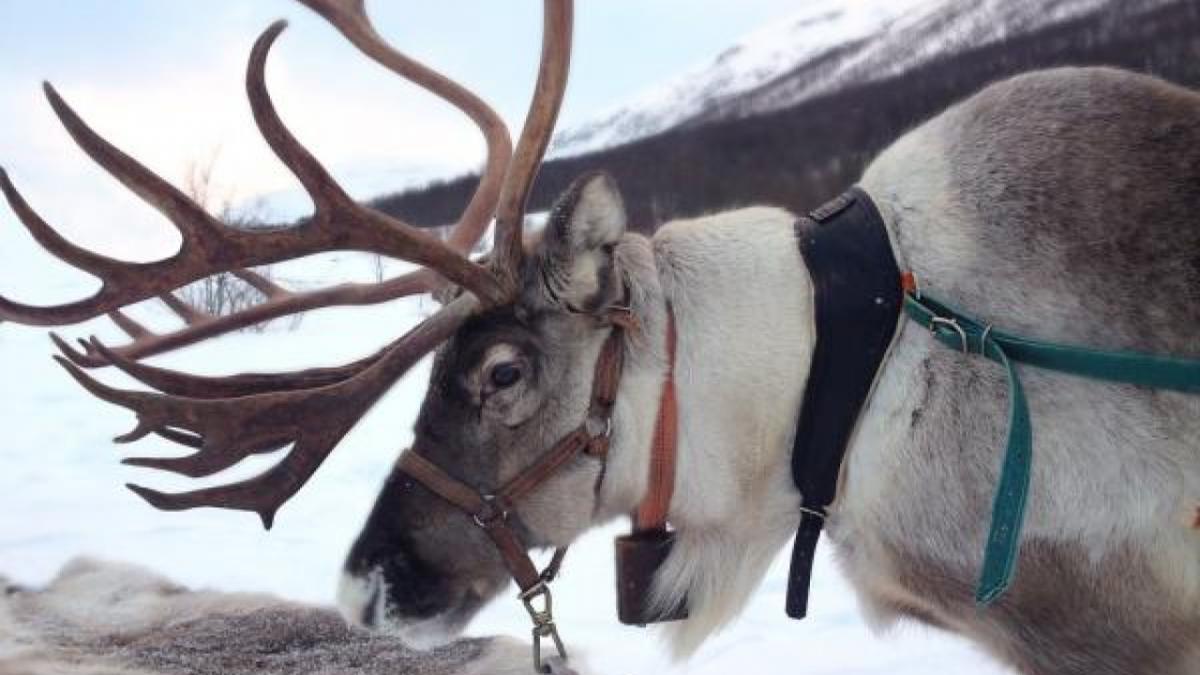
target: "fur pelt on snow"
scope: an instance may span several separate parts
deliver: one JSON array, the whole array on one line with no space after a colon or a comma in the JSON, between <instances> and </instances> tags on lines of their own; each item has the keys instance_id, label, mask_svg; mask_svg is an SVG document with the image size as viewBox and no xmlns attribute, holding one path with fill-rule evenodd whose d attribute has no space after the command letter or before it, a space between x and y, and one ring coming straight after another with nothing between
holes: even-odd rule
<instances>
[{"instance_id":1,"label":"fur pelt on snow","mask_svg":"<svg viewBox=\"0 0 1200 675\"><path fill-rule=\"evenodd\" d=\"M332 675L336 674L421 675L524 675L531 671L529 646L511 638L467 638L430 651L414 651L391 637L351 630L333 609L289 602L268 595L189 590L144 568L80 558L69 562L45 589L26 589L0 577L0 675Z\"/></svg>"}]
</instances>

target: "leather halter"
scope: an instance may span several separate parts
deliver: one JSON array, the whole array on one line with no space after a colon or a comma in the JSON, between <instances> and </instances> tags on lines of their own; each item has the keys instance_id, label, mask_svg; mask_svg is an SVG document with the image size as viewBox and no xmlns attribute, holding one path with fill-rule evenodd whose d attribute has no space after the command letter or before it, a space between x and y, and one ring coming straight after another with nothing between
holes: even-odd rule
<instances>
[{"instance_id":1,"label":"leather halter","mask_svg":"<svg viewBox=\"0 0 1200 675\"><path fill-rule=\"evenodd\" d=\"M520 590L519 597L533 621L533 657L535 670L544 673L551 672L542 664L540 646L542 637L552 639L559 656L565 660L567 654L553 619L552 600L548 584L556 576L566 552L566 547L557 548L550 564L540 574L509 521L509 514L520 501L581 453L602 460L606 458L611 438L613 410L623 365L623 339L625 330L637 326L629 309L611 309L608 318L614 327L603 345L595 363L590 403L585 421L557 442L552 448L493 493L485 493L452 477L420 454L415 447L402 454L396 467L445 500L463 510L492 540ZM533 603L539 596L544 604L539 610Z\"/></svg>"},{"instance_id":2,"label":"leather halter","mask_svg":"<svg viewBox=\"0 0 1200 675\"><path fill-rule=\"evenodd\" d=\"M561 439L547 452L493 493L484 493L454 478L425 458L414 447L401 455L397 468L405 473L445 500L457 506L471 516L475 524L485 531L493 541L524 596L547 582L538 571L513 530L508 517L519 501L552 476L563 466L581 453L601 459L607 454L612 428L611 416L623 364L622 325L614 321L614 328L605 341L595 364L590 406L585 421Z\"/></svg>"}]
</instances>

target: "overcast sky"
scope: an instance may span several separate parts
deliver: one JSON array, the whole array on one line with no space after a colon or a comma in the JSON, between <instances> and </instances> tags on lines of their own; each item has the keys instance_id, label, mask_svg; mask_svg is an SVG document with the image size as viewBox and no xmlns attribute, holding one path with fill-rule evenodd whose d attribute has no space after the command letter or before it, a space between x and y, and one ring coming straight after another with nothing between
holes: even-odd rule
<instances>
[{"instance_id":1,"label":"overcast sky","mask_svg":"<svg viewBox=\"0 0 1200 675\"><path fill-rule=\"evenodd\" d=\"M39 84L45 78L103 135L177 185L192 164L215 161L216 196L242 202L254 195L292 189L295 184L257 135L242 90L243 65L255 36L275 18L287 17L292 23L275 47L268 68L268 84L287 124L360 197L369 196L415 172L460 171L478 165L483 147L474 129L453 111L366 60L306 8L284 0L0 0L0 164L44 216L75 240L106 252L148 259L170 251L177 240L156 214L111 180L74 147L45 104ZM794 10L797 0L580 0L577 4L573 67L560 127L580 122L644 89L713 58L743 34ZM376 0L367 4L381 32L401 49L467 84L489 101L518 131L533 82L539 45L541 3L531 0ZM0 213L0 294L12 288L4 262L40 254L5 207Z\"/></svg>"}]
</instances>

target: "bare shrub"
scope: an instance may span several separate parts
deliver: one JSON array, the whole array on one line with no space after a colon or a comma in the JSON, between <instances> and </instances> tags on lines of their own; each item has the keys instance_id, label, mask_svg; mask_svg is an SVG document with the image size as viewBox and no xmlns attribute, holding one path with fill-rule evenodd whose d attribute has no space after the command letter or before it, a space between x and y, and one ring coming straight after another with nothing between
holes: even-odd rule
<instances>
[{"instance_id":1,"label":"bare shrub","mask_svg":"<svg viewBox=\"0 0 1200 675\"><path fill-rule=\"evenodd\" d=\"M195 201L230 227L249 230L271 226L264 216L262 204L258 203L236 210L229 195L215 196L213 174L219 153L215 151L205 160L190 163L183 190ZM232 273L226 272L210 276L178 289L175 295L195 309L214 316L221 316L234 313L266 300L263 293ZM268 266L253 269L258 275L270 281L276 280L272 268ZM245 331L262 332L273 322L266 321L241 329ZM289 316L288 330L293 330L299 326L303 314ZM383 275L381 266L378 274Z\"/></svg>"}]
</instances>

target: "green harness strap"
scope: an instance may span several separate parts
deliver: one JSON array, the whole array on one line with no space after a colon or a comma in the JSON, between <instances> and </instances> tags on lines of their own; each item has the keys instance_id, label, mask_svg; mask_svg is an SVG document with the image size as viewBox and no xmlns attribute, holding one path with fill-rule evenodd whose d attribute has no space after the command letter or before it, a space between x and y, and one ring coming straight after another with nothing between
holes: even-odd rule
<instances>
[{"instance_id":1,"label":"green harness strap","mask_svg":"<svg viewBox=\"0 0 1200 675\"><path fill-rule=\"evenodd\" d=\"M976 602L985 607L1001 596L1010 585L1014 573L1030 480L1032 453L1032 435L1027 401L1014 364L1020 363L1101 380L1200 394L1200 360L1168 357L1127 351L1104 351L1027 339L1002 332L926 295L909 292L905 296L905 311L911 319L931 331L938 340L950 347L985 356L1006 367L1009 385L1010 412L1008 435L976 597Z\"/></svg>"}]
</instances>

